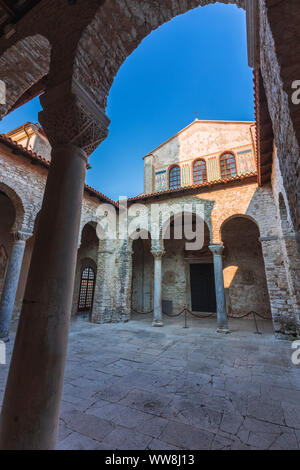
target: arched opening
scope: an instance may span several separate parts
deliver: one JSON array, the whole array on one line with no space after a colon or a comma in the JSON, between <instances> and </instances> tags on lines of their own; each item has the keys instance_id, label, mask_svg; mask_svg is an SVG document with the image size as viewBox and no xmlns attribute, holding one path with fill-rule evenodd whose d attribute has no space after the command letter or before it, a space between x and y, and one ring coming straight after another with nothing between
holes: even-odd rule
<instances>
[{"instance_id":1,"label":"arched opening","mask_svg":"<svg viewBox=\"0 0 300 470\"><path fill-rule=\"evenodd\" d=\"M255 312L263 317L271 320L271 311L265 271L264 261L261 246L259 239L260 236L258 227L254 221L249 218L238 216L230 219L224 222L221 228L221 233L224 246L224 254L223 269L227 308L227 312L231 315L237 317L241 317L252 311Z\"/></svg>"},{"instance_id":2,"label":"arched opening","mask_svg":"<svg viewBox=\"0 0 300 470\"><path fill-rule=\"evenodd\" d=\"M143 236L142 237L137 233L132 245L132 300L131 304L133 317L140 312L150 312L153 308L153 289L154 267L153 257L151 253L151 239L150 234L143 231Z\"/></svg>"},{"instance_id":3,"label":"arched opening","mask_svg":"<svg viewBox=\"0 0 300 470\"><path fill-rule=\"evenodd\" d=\"M92 313L94 297L94 293L97 273L97 256L99 241L96 231L96 223L90 222L83 227L81 235L81 241L77 256L73 301L72 315L78 314L86 316L90 319Z\"/></svg>"},{"instance_id":4,"label":"arched opening","mask_svg":"<svg viewBox=\"0 0 300 470\"><path fill-rule=\"evenodd\" d=\"M163 260L162 294L164 311L171 314L180 311L186 305L195 312L216 312L216 303L213 258L211 251L209 250L210 238L210 231L208 225L199 217L194 214L180 213L171 217L164 227L163 233L165 253ZM196 233L198 234L193 243L191 236Z\"/></svg>"}]
</instances>

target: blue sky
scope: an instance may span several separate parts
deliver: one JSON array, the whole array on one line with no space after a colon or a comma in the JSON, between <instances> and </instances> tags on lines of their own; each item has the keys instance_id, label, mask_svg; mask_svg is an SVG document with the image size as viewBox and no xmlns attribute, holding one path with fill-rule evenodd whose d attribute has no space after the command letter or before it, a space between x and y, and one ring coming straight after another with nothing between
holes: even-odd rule
<instances>
[{"instance_id":1,"label":"blue sky","mask_svg":"<svg viewBox=\"0 0 300 470\"><path fill-rule=\"evenodd\" d=\"M173 19L149 35L127 59L119 71L110 92L107 110L107 114L111 121L109 136L89 159L92 169L87 172L87 183L113 199L117 200L121 196L135 196L143 191L143 156L194 120L196 110L199 119L254 120L252 69L247 64L246 28L245 12L232 5L215 4L205 7L201 7ZM6 132L27 121L38 122L39 100L35 99L9 115L0 124L0 133Z\"/></svg>"}]
</instances>

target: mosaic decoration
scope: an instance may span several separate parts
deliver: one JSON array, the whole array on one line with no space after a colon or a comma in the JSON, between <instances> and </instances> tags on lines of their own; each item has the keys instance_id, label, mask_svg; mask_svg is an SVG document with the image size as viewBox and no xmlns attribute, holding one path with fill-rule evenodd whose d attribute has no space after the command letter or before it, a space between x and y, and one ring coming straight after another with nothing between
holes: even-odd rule
<instances>
[{"instance_id":1,"label":"mosaic decoration","mask_svg":"<svg viewBox=\"0 0 300 470\"><path fill-rule=\"evenodd\" d=\"M240 174L244 174L251 173L257 170L256 169L252 149L250 149L248 150L241 151L237 153L239 162Z\"/></svg>"},{"instance_id":2,"label":"mosaic decoration","mask_svg":"<svg viewBox=\"0 0 300 470\"><path fill-rule=\"evenodd\" d=\"M220 174L218 162L217 157L213 156L215 157L212 157L208 158L207 163L207 173L208 181L215 181L219 179L220 178Z\"/></svg>"},{"instance_id":3,"label":"mosaic decoration","mask_svg":"<svg viewBox=\"0 0 300 470\"><path fill-rule=\"evenodd\" d=\"M157 192L166 190L167 180L166 176L167 176L166 170L160 170L162 171L157 171L155 174L155 191Z\"/></svg>"},{"instance_id":4,"label":"mosaic decoration","mask_svg":"<svg viewBox=\"0 0 300 470\"><path fill-rule=\"evenodd\" d=\"M191 182L190 173L190 166L187 162L186 164L183 164L181 170L181 184L183 187L188 186L190 186Z\"/></svg>"}]
</instances>

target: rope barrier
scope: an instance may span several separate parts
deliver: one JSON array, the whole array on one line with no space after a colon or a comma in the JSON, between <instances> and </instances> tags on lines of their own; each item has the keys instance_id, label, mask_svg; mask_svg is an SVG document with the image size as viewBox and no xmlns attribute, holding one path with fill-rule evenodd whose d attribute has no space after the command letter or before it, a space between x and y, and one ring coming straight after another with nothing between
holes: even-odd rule
<instances>
[{"instance_id":1,"label":"rope barrier","mask_svg":"<svg viewBox=\"0 0 300 470\"><path fill-rule=\"evenodd\" d=\"M239 319L244 318L252 314L253 315L255 315L262 319L266 320L270 320L273 318L269 317L264 317L263 315L259 314L258 313L254 311L251 311L246 314L239 316L238 316L227 314L227 317L230 318Z\"/></svg>"},{"instance_id":2,"label":"rope barrier","mask_svg":"<svg viewBox=\"0 0 300 470\"><path fill-rule=\"evenodd\" d=\"M171 318L176 318L180 316L185 312L189 313L192 316L196 318L203 319L209 318L216 315L216 313L210 313L205 315L199 314L197 314L191 311L188 307L184 306L179 312L174 314L170 314L165 312L161 312L165 315ZM257 316L262 319L265 320L271 320L271 317L266 317L254 311L251 311L241 316L227 314L228 319L229 318L236 319L241 319L247 317L251 315ZM132 309L133 312L137 314L145 315L153 313L153 309L149 311L145 311L145 312Z\"/></svg>"}]
</instances>

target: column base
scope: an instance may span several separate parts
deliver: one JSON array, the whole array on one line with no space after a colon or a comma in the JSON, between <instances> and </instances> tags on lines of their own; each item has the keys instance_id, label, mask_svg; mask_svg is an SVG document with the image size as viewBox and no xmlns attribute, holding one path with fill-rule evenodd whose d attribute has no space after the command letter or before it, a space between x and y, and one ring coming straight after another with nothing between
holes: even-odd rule
<instances>
[{"instance_id":1,"label":"column base","mask_svg":"<svg viewBox=\"0 0 300 470\"><path fill-rule=\"evenodd\" d=\"M155 327L163 327L164 325L162 321L158 320L154 320L152 323L152 326Z\"/></svg>"},{"instance_id":2,"label":"column base","mask_svg":"<svg viewBox=\"0 0 300 470\"><path fill-rule=\"evenodd\" d=\"M219 328L221 327L217 328L217 333L229 334L231 333L229 329L227 328Z\"/></svg>"}]
</instances>

